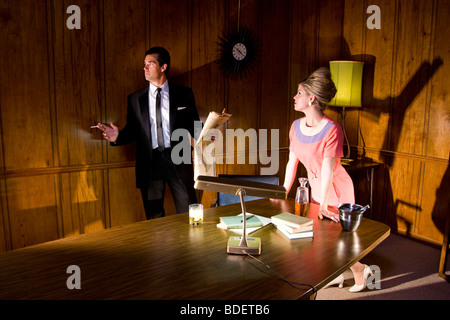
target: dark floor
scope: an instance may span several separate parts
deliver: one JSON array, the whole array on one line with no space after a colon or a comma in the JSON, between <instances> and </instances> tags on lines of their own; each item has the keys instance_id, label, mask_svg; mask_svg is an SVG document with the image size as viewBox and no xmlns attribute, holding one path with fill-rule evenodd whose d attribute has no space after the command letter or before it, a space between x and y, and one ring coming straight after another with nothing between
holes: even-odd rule
<instances>
[{"instance_id":1,"label":"dark floor","mask_svg":"<svg viewBox=\"0 0 450 320\"><path fill-rule=\"evenodd\" d=\"M366 289L359 293L352 293L348 291L354 284L353 276L350 270L344 271L344 288L340 289L336 286L323 289L318 292L316 299L319 300L450 300L450 284L438 276L438 270L440 255L440 249L394 234L393 233L360 262L370 265L379 266L381 273L380 289ZM447 264L447 271L450 266L450 261Z\"/></svg>"}]
</instances>

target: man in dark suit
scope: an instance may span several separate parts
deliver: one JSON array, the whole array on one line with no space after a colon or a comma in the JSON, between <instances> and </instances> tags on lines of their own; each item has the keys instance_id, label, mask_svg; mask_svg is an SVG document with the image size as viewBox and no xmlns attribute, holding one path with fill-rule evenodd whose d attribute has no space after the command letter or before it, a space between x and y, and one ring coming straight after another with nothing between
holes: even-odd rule
<instances>
[{"instance_id":1,"label":"man in dark suit","mask_svg":"<svg viewBox=\"0 0 450 320\"><path fill-rule=\"evenodd\" d=\"M189 204L197 202L195 191L193 187L194 182L193 177L192 153L190 148L189 163L180 163L175 158L181 156L176 152L171 152L177 143L181 143L183 139L179 142L171 140L172 133L179 128L186 131L185 139L188 131L194 138L194 121L200 121L192 89L172 83L167 80L167 74L170 68L170 56L166 49L159 47L153 47L145 53L144 64L144 73L149 85L142 89L133 93L128 96L127 123L121 131L110 121L109 125L99 123L97 127L103 131L103 136L115 146L127 144L136 140L136 185L141 191L147 220L165 216L163 204L166 182L169 186L174 199L177 213L187 212ZM182 151L186 152L186 147Z\"/></svg>"}]
</instances>

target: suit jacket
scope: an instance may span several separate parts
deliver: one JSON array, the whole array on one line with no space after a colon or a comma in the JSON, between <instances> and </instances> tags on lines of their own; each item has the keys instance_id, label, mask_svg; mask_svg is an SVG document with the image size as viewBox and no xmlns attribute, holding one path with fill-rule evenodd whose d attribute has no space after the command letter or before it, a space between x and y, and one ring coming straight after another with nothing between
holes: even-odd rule
<instances>
[{"instance_id":1,"label":"suit jacket","mask_svg":"<svg viewBox=\"0 0 450 320\"><path fill-rule=\"evenodd\" d=\"M138 188L147 188L152 176L152 143L150 125L148 92L149 86L130 94L128 97L127 122L124 128L119 132L119 136L114 145L123 145L136 141L136 184ZM199 121L199 115L196 106L192 89L187 87L169 82L170 116L169 114L170 130L170 135L174 130L182 128L188 130L193 138L194 136L194 121ZM182 164L176 166L176 170L193 170L192 161L190 165ZM172 148L179 141L171 141Z\"/></svg>"}]
</instances>

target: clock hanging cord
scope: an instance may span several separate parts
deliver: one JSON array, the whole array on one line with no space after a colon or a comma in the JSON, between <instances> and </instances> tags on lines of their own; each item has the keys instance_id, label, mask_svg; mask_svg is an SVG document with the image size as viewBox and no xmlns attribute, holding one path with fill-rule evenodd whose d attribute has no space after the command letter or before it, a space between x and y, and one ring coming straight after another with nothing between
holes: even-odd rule
<instances>
[{"instance_id":1,"label":"clock hanging cord","mask_svg":"<svg viewBox=\"0 0 450 320\"><path fill-rule=\"evenodd\" d=\"M255 260L263 265L268 269L274 274L282 280L294 286L306 286L311 288L312 289L312 293L314 297L314 301L315 300L317 295L316 296L317 291L315 287L312 285L304 283L300 283L288 280L283 276L277 272L271 267L261 260L255 257L244 250L243 252L249 256L251 258Z\"/></svg>"},{"instance_id":2,"label":"clock hanging cord","mask_svg":"<svg viewBox=\"0 0 450 320\"><path fill-rule=\"evenodd\" d=\"M239 32L240 20L240 0L238 0L238 19L237 28L237 32Z\"/></svg>"}]
</instances>

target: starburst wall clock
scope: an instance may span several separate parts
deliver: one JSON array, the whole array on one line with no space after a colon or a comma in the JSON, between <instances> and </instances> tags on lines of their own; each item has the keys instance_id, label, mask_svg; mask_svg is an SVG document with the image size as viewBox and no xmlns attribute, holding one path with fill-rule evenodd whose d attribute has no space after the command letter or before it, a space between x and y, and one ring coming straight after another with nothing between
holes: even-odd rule
<instances>
[{"instance_id":1,"label":"starburst wall clock","mask_svg":"<svg viewBox=\"0 0 450 320\"><path fill-rule=\"evenodd\" d=\"M219 68L225 76L234 79L243 79L254 70L258 62L260 54L260 47L258 39L249 27L244 26L235 31L224 32L219 38L218 45L218 57L216 61Z\"/></svg>"}]
</instances>

